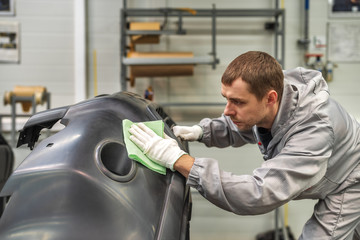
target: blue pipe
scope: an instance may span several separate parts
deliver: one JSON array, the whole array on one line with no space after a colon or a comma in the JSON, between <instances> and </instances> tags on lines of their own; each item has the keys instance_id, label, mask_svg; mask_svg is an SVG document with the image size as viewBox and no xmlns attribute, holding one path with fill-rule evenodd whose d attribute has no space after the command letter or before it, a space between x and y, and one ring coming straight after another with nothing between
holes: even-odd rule
<instances>
[{"instance_id":1,"label":"blue pipe","mask_svg":"<svg viewBox=\"0 0 360 240\"><path fill-rule=\"evenodd\" d=\"M309 0L305 0L305 10L309 10Z\"/></svg>"}]
</instances>

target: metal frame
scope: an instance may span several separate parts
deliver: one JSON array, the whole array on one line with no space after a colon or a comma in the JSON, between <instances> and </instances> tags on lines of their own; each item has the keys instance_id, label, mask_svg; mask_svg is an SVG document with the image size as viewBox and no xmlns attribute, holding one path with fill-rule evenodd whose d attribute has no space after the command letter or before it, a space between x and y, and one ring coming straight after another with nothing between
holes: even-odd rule
<instances>
[{"instance_id":1,"label":"metal frame","mask_svg":"<svg viewBox=\"0 0 360 240\"><path fill-rule=\"evenodd\" d=\"M275 23L275 27L274 31L275 35L274 57L278 60L280 64L284 67L284 59L285 45L284 41L285 29L285 9L279 9L277 5L275 9L215 9L214 5L212 9L194 9L196 12L195 16L189 12L171 8L151 9L140 9L136 8L132 9L127 9L126 5L126 1L124 1L123 9L121 9L120 42L120 55L121 69L120 84L123 91L127 90L127 66L132 65L139 65L170 64L210 64L214 70L219 61L216 54L216 18L221 17L274 17ZM186 34L186 31L182 27L183 19L184 17L195 18L202 18L206 17L212 19L212 29L211 33L212 43L212 50L209 57L197 57L189 59L185 58L179 59L130 59L126 57L127 53L127 36L132 35L146 34L150 35L159 34ZM127 30L127 17L177 17L179 21L177 30L143 31L133 31ZM281 26L279 26L280 19L281 17ZM279 44L281 45L279 49Z\"/></svg>"}]
</instances>

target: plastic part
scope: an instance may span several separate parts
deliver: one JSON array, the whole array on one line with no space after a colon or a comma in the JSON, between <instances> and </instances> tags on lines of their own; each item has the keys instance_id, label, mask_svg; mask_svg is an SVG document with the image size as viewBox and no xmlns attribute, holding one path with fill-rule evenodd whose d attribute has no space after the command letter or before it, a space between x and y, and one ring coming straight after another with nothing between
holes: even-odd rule
<instances>
[{"instance_id":1,"label":"plastic part","mask_svg":"<svg viewBox=\"0 0 360 240\"><path fill-rule=\"evenodd\" d=\"M122 92L111 95L98 97L69 106L36 114L29 119L22 131L25 136L19 144L28 143L32 145L43 127L49 127L55 121L59 120L67 127L36 144L33 150L11 175L0 193L0 198L8 200L0 220L0 240L33 240L44 239L51 240L68 239L87 240L150 239L155 240L188 239L191 208L191 197L189 189L185 183L185 178L176 172L167 171L167 175L161 175L128 158L125 149L121 123L124 118L136 122L162 120L166 123L164 130L167 135L176 139L170 128L175 124L162 108L131 93ZM180 147L187 151L186 142L178 141Z\"/></svg>"}]
</instances>

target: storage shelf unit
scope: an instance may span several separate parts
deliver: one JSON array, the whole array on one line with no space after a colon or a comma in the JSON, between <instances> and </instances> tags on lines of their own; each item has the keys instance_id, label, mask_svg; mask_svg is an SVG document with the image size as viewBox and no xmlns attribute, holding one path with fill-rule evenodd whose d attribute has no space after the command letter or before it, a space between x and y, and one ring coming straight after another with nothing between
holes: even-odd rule
<instances>
[{"instance_id":1,"label":"storage shelf unit","mask_svg":"<svg viewBox=\"0 0 360 240\"><path fill-rule=\"evenodd\" d=\"M136 8L130 9L126 8L126 1L124 1L124 7L121 11L121 27L120 31L121 35L120 52L121 56L120 60L121 64L121 74L120 78L121 84L121 88L124 92L127 88L127 67L134 65L151 65L182 64L201 64L212 65L213 70L219 62L216 53L216 19L220 17L232 18L243 17L269 17L273 18L274 43L274 56L283 67L284 63L284 57L285 45L284 41L285 17L285 10L276 8L277 9L215 9L215 6L211 9L191 9L191 11L187 11L186 9L170 8L148 9L140 9ZM172 34L182 35L186 34L186 30L183 29L183 24L184 18L211 18L211 32L212 48L209 56L200 57L175 59L165 58L160 59L158 58L140 58L132 59L127 57L128 48L127 43L127 36L136 35L174 35ZM127 30L127 22L128 17L139 18L149 17L178 18L177 29L173 30L165 30L155 31L151 30L147 31L143 30Z\"/></svg>"}]
</instances>

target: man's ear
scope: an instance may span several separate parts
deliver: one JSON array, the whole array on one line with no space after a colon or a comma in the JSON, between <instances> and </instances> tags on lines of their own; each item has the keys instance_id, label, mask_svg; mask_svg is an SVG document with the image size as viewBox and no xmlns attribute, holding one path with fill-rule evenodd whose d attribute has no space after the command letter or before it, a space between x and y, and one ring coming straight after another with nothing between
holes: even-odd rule
<instances>
[{"instance_id":1,"label":"man's ear","mask_svg":"<svg viewBox=\"0 0 360 240\"><path fill-rule=\"evenodd\" d=\"M278 100L278 95L276 91L274 90L270 90L267 95L267 103L270 104L275 104Z\"/></svg>"}]
</instances>

